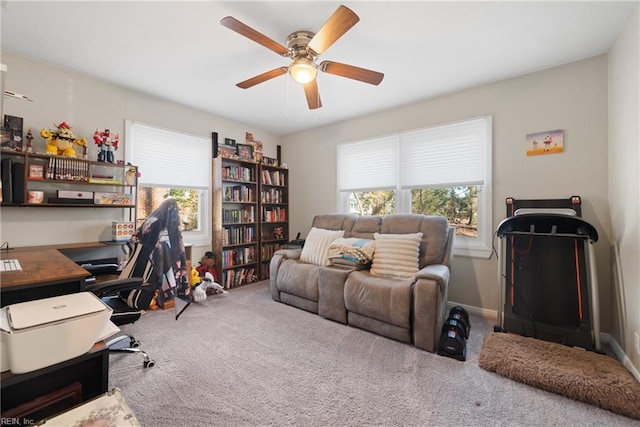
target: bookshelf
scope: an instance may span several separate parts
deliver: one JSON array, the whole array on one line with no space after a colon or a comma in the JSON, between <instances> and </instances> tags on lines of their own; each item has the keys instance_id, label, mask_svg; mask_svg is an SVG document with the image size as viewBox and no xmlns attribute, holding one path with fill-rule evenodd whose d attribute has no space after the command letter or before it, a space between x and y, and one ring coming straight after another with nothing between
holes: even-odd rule
<instances>
[{"instance_id":1,"label":"bookshelf","mask_svg":"<svg viewBox=\"0 0 640 427\"><path fill-rule=\"evenodd\" d=\"M219 157L215 157L213 161L213 237L213 252L216 256L216 267L219 282L227 289L244 285L256 281L259 276L259 250L258 242L259 238L258 203L258 165L253 162Z\"/></svg>"},{"instance_id":2,"label":"bookshelf","mask_svg":"<svg viewBox=\"0 0 640 427\"><path fill-rule=\"evenodd\" d=\"M280 149L278 145L278 159L257 157L260 162L242 159L226 152L229 146L220 146L226 150L217 149L217 156L212 159L212 210L213 232L212 251L215 255L216 270L220 283L228 289L269 278L269 264L274 252L282 248L289 240L289 173L288 169L280 167Z\"/></svg>"},{"instance_id":3,"label":"bookshelf","mask_svg":"<svg viewBox=\"0 0 640 427\"><path fill-rule=\"evenodd\" d=\"M259 220L260 230L260 279L269 279L269 263L275 251L283 248L285 243L289 241L288 183L289 176L288 169L262 164L259 166L260 178L259 182L260 200L260 216Z\"/></svg>"}]
</instances>

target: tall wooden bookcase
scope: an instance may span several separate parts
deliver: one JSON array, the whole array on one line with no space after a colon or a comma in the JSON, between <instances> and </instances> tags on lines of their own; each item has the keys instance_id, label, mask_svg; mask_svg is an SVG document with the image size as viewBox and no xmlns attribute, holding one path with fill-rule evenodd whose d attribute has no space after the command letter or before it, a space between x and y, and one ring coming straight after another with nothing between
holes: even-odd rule
<instances>
[{"instance_id":1,"label":"tall wooden bookcase","mask_svg":"<svg viewBox=\"0 0 640 427\"><path fill-rule=\"evenodd\" d=\"M259 186L260 193L260 279L269 279L269 264L274 252L282 248L289 239L288 185L289 174L287 169L260 164L259 168L260 172Z\"/></svg>"},{"instance_id":2,"label":"tall wooden bookcase","mask_svg":"<svg viewBox=\"0 0 640 427\"><path fill-rule=\"evenodd\" d=\"M214 227L212 249L215 257L219 282L226 288L232 288L255 281L259 274L259 251L258 240L259 236L258 205L258 167L256 163L218 157L213 159L213 198L212 215Z\"/></svg>"},{"instance_id":3,"label":"tall wooden bookcase","mask_svg":"<svg viewBox=\"0 0 640 427\"><path fill-rule=\"evenodd\" d=\"M232 288L268 278L270 260L274 252L282 247L289 239L288 184L288 170L280 167L264 165L249 161L227 158L218 156L212 159L213 182L212 187L212 214L213 232L212 251L215 257L218 280L226 288Z\"/></svg>"}]
</instances>

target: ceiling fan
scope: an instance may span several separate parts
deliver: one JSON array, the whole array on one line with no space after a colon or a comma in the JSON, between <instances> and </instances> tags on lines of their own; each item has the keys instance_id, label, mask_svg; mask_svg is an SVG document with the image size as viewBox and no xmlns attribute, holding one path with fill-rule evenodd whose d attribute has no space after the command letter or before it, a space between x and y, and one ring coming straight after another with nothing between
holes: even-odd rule
<instances>
[{"instance_id":1,"label":"ceiling fan","mask_svg":"<svg viewBox=\"0 0 640 427\"><path fill-rule=\"evenodd\" d=\"M287 47L277 42L230 16L226 17L221 20L222 25L244 36L285 57L293 59L290 65L276 68L241 82L236 85L244 90L288 72L295 81L303 85L309 109L314 109L322 107L316 78L318 70L331 74L352 79L378 86L385 74L371 70L332 61L326 61L316 64L315 60L343 35L359 21L359 17L350 9L341 5L324 24L317 33L301 30L295 31L288 36L286 41Z\"/></svg>"}]
</instances>

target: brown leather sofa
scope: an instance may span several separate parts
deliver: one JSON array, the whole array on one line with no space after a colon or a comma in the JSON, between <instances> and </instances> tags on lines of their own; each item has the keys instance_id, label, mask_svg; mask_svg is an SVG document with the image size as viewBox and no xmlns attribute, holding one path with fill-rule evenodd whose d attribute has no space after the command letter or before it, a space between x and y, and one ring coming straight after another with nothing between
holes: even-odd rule
<instances>
[{"instance_id":1,"label":"brown leather sofa","mask_svg":"<svg viewBox=\"0 0 640 427\"><path fill-rule=\"evenodd\" d=\"M340 264L327 266L311 264L300 260L302 249L286 249L275 252L270 264L270 290L273 299L320 315L326 318L360 328L407 343L413 343L416 347L432 352L436 351L442 325L445 320L454 235L454 230L443 217L420 215L359 216L347 214L326 214L315 216L311 227L327 230L344 230L344 238L374 239L374 233L403 235L411 233L423 233L419 244L418 271L412 278L400 279L372 275L369 266Z\"/></svg>"}]
</instances>

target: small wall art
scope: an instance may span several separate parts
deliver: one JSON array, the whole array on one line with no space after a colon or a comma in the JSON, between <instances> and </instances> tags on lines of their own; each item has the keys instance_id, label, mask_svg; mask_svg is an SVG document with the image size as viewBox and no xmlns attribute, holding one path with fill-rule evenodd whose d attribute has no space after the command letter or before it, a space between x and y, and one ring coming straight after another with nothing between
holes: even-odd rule
<instances>
[{"instance_id":1,"label":"small wall art","mask_svg":"<svg viewBox=\"0 0 640 427\"><path fill-rule=\"evenodd\" d=\"M551 130L553 131L540 132L527 135L526 140L527 147L526 150L526 155L529 156L545 154L552 154L564 152L564 134L563 130Z\"/></svg>"}]
</instances>

